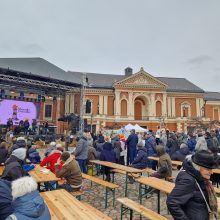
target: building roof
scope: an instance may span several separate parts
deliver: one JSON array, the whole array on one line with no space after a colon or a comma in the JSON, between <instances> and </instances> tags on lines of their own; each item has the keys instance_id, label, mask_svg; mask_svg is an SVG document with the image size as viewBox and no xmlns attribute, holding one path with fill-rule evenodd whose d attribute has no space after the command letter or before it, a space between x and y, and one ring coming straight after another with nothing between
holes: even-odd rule
<instances>
[{"instance_id":1,"label":"building roof","mask_svg":"<svg viewBox=\"0 0 220 220\"><path fill-rule=\"evenodd\" d=\"M191 82L184 78L180 78L162 77L155 77L158 79L168 85L168 91L171 92L185 92L200 93L204 93L204 90L203 90Z\"/></svg>"},{"instance_id":2,"label":"building roof","mask_svg":"<svg viewBox=\"0 0 220 220\"><path fill-rule=\"evenodd\" d=\"M0 58L0 67L4 68L8 68L12 70L15 70L28 73L39 76L53 79L60 80L72 83L81 84L81 80L82 78L83 72L74 72L70 71L66 72L66 71L62 69L42 58L37 57L35 58ZM205 92L200 88L184 78L159 77L155 77L155 78L168 85L168 91L173 92L184 92L201 93ZM127 77L125 75L121 75L91 73L86 73L88 78L89 86L95 88L102 88L111 89L114 83L115 82L123 79Z\"/></svg>"},{"instance_id":3,"label":"building roof","mask_svg":"<svg viewBox=\"0 0 220 220\"><path fill-rule=\"evenodd\" d=\"M75 82L73 81L71 73L67 74L67 72L53 64L44 59L37 57L35 58L0 58L0 67L3 68L20 71L23 72L28 73L39 76L55 79L65 81Z\"/></svg>"},{"instance_id":4,"label":"building roof","mask_svg":"<svg viewBox=\"0 0 220 220\"><path fill-rule=\"evenodd\" d=\"M203 90L197 86L186 79L184 78L180 78L162 77L154 77L167 85L168 85L168 91L171 92L185 92L200 93L204 93L204 90ZM112 88L114 82L115 82L123 79L127 77L124 75L117 75L90 73L85 73L87 75L89 84L91 87L108 88ZM77 79L77 83L81 82L82 75L83 73L81 72L69 72L73 74L74 74Z\"/></svg>"},{"instance_id":5,"label":"building roof","mask_svg":"<svg viewBox=\"0 0 220 220\"><path fill-rule=\"evenodd\" d=\"M207 101L215 101L220 100L220 93L218 92L205 92L205 97L203 98Z\"/></svg>"}]
</instances>

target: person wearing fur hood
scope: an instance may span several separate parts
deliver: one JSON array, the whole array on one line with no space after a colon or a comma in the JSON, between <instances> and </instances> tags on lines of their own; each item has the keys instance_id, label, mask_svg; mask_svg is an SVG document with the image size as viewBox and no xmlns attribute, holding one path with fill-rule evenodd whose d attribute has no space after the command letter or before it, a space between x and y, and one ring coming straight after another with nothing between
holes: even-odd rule
<instances>
[{"instance_id":1,"label":"person wearing fur hood","mask_svg":"<svg viewBox=\"0 0 220 220\"><path fill-rule=\"evenodd\" d=\"M62 144L57 144L56 147L56 149L50 152L49 156L43 159L43 160L40 164L40 166L45 166L46 164L46 168L51 170L54 174L56 172L55 165L55 164L60 157L63 151L63 149L61 145ZM62 163L60 163L60 168L62 168Z\"/></svg>"},{"instance_id":2,"label":"person wearing fur hood","mask_svg":"<svg viewBox=\"0 0 220 220\"><path fill-rule=\"evenodd\" d=\"M70 192L76 191L80 190L80 189L82 185L82 176L78 162L75 160L74 156L72 156L68 153L70 152L64 152L58 160L56 164L55 163L56 172L56 176L59 178L63 178L64 180L64 184L60 185L60 188L62 188ZM63 166L61 170L60 168L60 164L61 160L63 162Z\"/></svg>"},{"instance_id":3,"label":"person wearing fur hood","mask_svg":"<svg viewBox=\"0 0 220 220\"><path fill-rule=\"evenodd\" d=\"M50 213L47 206L44 202L43 198L40 195L38 190L37 189L37 184L32 177L22 177L12 182L12 192L13 202L12 200L13 213L6 218L6 220L50 220L51 218Z\"/></svg>"},{"instance_id":4,"label":"person wearing fur hood","mask_svg":"<svg viewBox=\"0 0 220 220\"><path fill-rule=\"evenodd\" d=\"M6 161L5 164L5 168L4 170L1 178L4 179L9 180L7 181L12 181L24 176L28 175L27 174L23 169L22 167L24 164L25 159L26 155L26 149L24 148L19 148L15 150L14 150L11 155Z\"/></svg>"}]
</instances>

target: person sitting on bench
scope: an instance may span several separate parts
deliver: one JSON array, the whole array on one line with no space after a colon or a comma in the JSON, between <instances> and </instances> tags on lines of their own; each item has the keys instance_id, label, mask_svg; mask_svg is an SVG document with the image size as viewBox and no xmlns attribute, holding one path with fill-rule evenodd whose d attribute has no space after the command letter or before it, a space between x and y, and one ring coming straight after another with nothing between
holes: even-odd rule
<instances>
[{"instance_id":1,"label":"person sitting on bench","mask_svg":"<svg viewBox=\"0 0 220 220\"><path fill-rule=\"evenodd\" d=\"M56 164L55 165L56 171L56 175L58 178L62 178L64 179L64 183L61 185L59 187L64 189L68 191L68 192L79 191L82 185L82 176L80 168L78 163L75 159L75 157L70 155L69 152L64 152L58 160ZM60 163L62 160L63 164L62 169L60 169Z\"/></svg>"}]
</instances>

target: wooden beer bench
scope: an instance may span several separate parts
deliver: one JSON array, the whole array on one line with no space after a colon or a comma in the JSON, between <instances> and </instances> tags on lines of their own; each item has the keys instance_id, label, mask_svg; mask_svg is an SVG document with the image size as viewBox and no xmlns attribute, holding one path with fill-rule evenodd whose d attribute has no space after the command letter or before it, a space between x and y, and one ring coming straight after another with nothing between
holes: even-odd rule
<instances>
[{"instance_id":1,"label":"wooden beer bench","mask_svg":"<svg viewBox=\"0 0 220 220\"><path fill-rule=\"evenodd\" d=\"M81 202L69 194L66 190L62 189L61 190L57 190L45 192L40 193L48 207L51 215L51 219L54 220L81 220L79 219L88 220L110 220L112 219L89 205L85 204L86 203Z\"/></svg>"},{"instance_id":2,"label":"wooden beer bench","mask_svg":"<svg viewBox=\"0 0 220 220\"><path fill-rule=\"evenodd\" d=\"M133 216L133 211L134 211L138 212L141 216L145 217L150 220L166 220L168 219L147 208L142 205L141 205L134 201L127 198L118 198L117 201L121 203L121 220L122 220L123 216L126 212L126 211L130 210L130 220L132 220Z\"/></svg>"},{"instance_id":3,"label":"wooden beer bench","mask_svg":"<svg viewBox=\"0 0 220 220\"><path fill-rule=\"evenodd\" d=\"M108 192L111 191L112 191L113 197L113 207L115 203L115 189L119 187L119 186L113 183L109 182L103 180L89 175L82 173L82 177L85 179L89 180L100 185L104 186L105 188L105 208L109 207L108 206Z\"/></svg>"}]
</instances>

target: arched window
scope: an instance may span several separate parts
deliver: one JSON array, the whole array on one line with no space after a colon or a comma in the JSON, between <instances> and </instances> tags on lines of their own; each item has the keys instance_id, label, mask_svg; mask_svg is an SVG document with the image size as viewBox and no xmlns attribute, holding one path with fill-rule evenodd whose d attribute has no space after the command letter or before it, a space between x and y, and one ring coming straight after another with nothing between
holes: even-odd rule
<instances>
[{"instance_id":1,"label":"arched window","mask_svg":"<svg viewBox=\"0 0 220 220\"><path fill-rule=\"evenodd\" d=\"M156 104L156 116L158 117L162 116L162 106L161 101L157 101Z\"/></svg>"},{"instance_id":2,"label":"arched window","mask_svg":"<svg viewBox=\"0 0 220 220\"><path fill-rule=\"evenodd\" d=\"M191 117L191 104L187 102L183 102L182 104L181 102L181 117Z\"/></svg>"},{"instance_id":3,"label":"arched window","mask_svg":"<svg viewBox=\"0 0 220 220\"><path fill-rule=\"evenodd\" d=\"M90 100L86 100L86 107L85 112L86 114L90 114L91 112L92 107L91 109L92 105L92 104Z\"/></svg>"},{"instance_id":4,"label":"arched window","mask_svg":"<svg viewBox=\"0 0 220 220\"><path fill-rule=\"evenodd\" d=\"M121 103L121 116L127 116L127 101L126 100L122 100Z\"/></svg>"}]
</instances>

